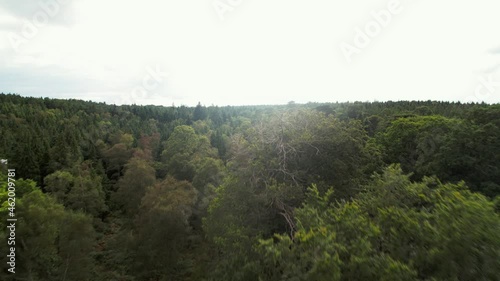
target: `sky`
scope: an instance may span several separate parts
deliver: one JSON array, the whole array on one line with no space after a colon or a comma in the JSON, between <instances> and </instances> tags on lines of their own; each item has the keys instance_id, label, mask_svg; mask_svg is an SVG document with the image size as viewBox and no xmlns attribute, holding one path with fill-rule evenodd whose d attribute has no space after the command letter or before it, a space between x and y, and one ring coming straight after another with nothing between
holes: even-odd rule
<instances>
[{"instance_id":1,"label":"sky","mask_svg":"<svg viewBox=\"0 0 500 281\"><path fill-rule=\"evenodd\" d=\"M463 1L459 0L357 0L343 1L321 0L312 1L282 0L139 0L0 0L0 92L26 96L89 100L117 104L192 105L250 105L318 102L428 100L499 103L500 97L500 2L496 0Z\"/></svg>"}]
</instances>

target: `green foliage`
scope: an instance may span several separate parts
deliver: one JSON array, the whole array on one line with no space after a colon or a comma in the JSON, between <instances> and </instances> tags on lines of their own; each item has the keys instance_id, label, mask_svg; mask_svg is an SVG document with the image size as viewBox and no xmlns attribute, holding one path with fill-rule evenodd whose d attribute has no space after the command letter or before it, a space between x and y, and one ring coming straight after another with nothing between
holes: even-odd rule
<instances>
[{"instance_id":1,"label":"green foliage","mask_svg":"<svg viewBox=\"0 0 500 281\"><path fill-rule=\"evenodd\" d=\"M197 135L192 127L183 125L175 128L174 131L165 144L165 148L162 154L162 159L166 165L168 173L180 180L187 180L191 181L195 175L196 170L198 165L203 158L215 156L214 152L210 145L210 143L206 137Z\"/></svg>"},{"instance_id":2,"label":"green foliage","mask_svg":"<svg viewBox=\"0 0 500 281\"><path fill-rule=\"evenodd\" d=\"M400 118L393 121L386 131L378 135L378 142L384 147L386 163L400 163L404 171L413 173L413 179L420 179L424 176L437 175L441 180L456 182L463 180L475 191L480 191L484 194L493 197L500 192L500 185L495 181L500 175L500 169L497 164L500 160L496 153L491 155L490 151L496 151L500 149L500 129L492 122L485 124L476 124L470 123L465 120L453 119L440 116L418 116L420 117Z\"/></svg>"},{"instance_id":3,"label":"green foliage","mask_svg":"<svg viewBox=\"0 0 500 281\"><path fill-rule=\"evenodd\" d=\"M90 163L83 163L74 167L72 172L64 171L57 171L47 176L44 180L46 186L46 190L52 194L58 201L58 202L75 211L82 211L91 215L97 217L108 209L105 203L105 195L101 183L101 177L95 174L88 164Z\"/></svg>"},{"instance_id":4,"label":"green foliage","mask_svg":"<svg viewBox=\"0 0 500 281\"><path fill-rule=\"evenodd\" d=\"M412 183L398 166L392 166L373 179L373 183L367 186L364 192L351 202L330 202L330 194L321 197L315 187L311 190L308 203L296 212L298 230L292 237L285 235L277 235L275 239L260 240L259 249L264 257L260 278L265 280L339 280L494 280L500 273L500 217L494 213L493 205L484 196L472 193L463 185L443 184L434 179L428 178L419 183Z\"/></svg>"},{"instance_id":5,"label":"green foliage","mask_svg":"<svg viewBox=\"0 0 500 281\"><path fill-rule=\"evenodd\" d=\"M497 280L499 275L500 145L500 105L422 101L288 104L280 106L175 107L126 105L120 106L74 100L41 99L0 94L0 159L8 159L8 165L0 164L0 216L6 219L9 207L5 168L16 169L17 276L0 273L0 280L250 280ZM0 221L0 239L5 241L7 220ZM0 252L7 253L7 243L0 243ZM4 254L0 259L5 266Z\"/></svg>"},{"instance_id":6,"label":"green foliage","mask_svg":"<svg viewBox=\"0 0 500 281\"><path fill-rule=\"evenodd\" d=\"M117 184L117 190L115 194L113 194L113 200L118 207L126 214L130 216L137 214L142 198L146 192L146 188L153 185L156 181L154 168L145 160L137 158L133 158L127 163L124 175L119 180Z\"/></svg>"},{"instance_id":7,"label":"green foliage","mask_svg":"<svg viewBox=\"0 0 500 281\"><path fill-rule=\"evenodd\" d=\"M241 134L234 135L230 143L230 154L231 160L227 165L242 176L249 178L256 183L260 181L268 181L272 179L289 184L305 186L315 183L323 189L333 186L337 188L337 195L347 198L357 193L357 186L367 180L375 167L379 168L381 163L380 154L375 146L370 144L361 123L357 121L342 121L333 116L327 116L318 112L302 110L297 110L271 116L258 123Z\"/></svg>"},{"instance_id":8,"label":"green foliage","mask_svg":"<svg viewBox=\"0 0 500 281\"><path fill-rule=\"evenodd\" d=\"M403 170L408 172L413 170L421 179L422 175L427 174L435 168L432 164L439 158L440 150L461 127L465 125L459 120L446 118L441 116L416 116L418 117L402 118L396 119L379 137L380 141L386 148L386 161L390 163L401 163Z\"/></svg>"},{"instance_id":9,"label":"green foliage","mask_svg":"<svg viewBox=\"0 0 500 281\"><path fill-rule=\"evenodd\" d=\"M94 265L94 261L91 255L94 249L95 243L95 233L92 224L92 220L87 216L81 213L75 212L67 212L60 226L58 242L58 254L61 260L61 263L58 274L62 280L89 280L92 276L92 270Z\"/></svg>"},{"instance_id":10,"label":"green foliage","mask_svg":"<svg viewBox=\"0 0 500 281\"><path fill-rule=\"evenodd\" d=\"M207 118L207 113L206 108L199 103L198 104L195 108L193 114L193 120L195 121L199 120L203 120Z\"/></svg>"},{"instance_id":11,"label":"green foliage","mask_svg":"<svg viewBox=\"0 0 500 281\"><path fill-rule=\"evenodd\" d=\"M254 194L252 189L244 183L233 177L228 177L222 186L217 189L217 197L212 201L208 210L209 214L203 223L205 232L211 242L217 253L212 261L212 266L213 270L208 275L210 280L257 280L255 269L256 261L258 261L258 256L253 247L258 237L262 236L264 231L269 230L273 214L268 212L268 206L266 200L261 196Z\"/></svg>"},{"instance_id":12,"label":"green foliage","mask_svg":"<svg viewBox=\"0 0 500 281\"><path fill-rule=\"evenodd\" d=\"M180 254L186 248L186 236L190 231L188 220L197 199L197 193L193 186L187 181L178 181L169 176L167 179L148 188L146 193L142 201L140 210L136 219L129 248L130 254L133 258L133 262L130 267L132 275L136 276L141 280L150 280L147 278L158 278L163 275L175 273L181 266L178 260Z\"/></svg>"},{"instance_id":13,"label":"green foliage","mask_svg":"<svg viewBox=\"0 0 500 281\"><path fill-rule=\"evenodd\" d=\"M29 194L33 191L38 189L35 182L31 180L17 179L15 182L15 188L16 198L22 198L25 194ZM2 208L7 208L8 204L8 190L7 173L2 169L0 169L3 172L0 175L0 200Z\"/></svg>"},{"instance_id":14,"label":"green foliage","mask_svg":"<svg viewBox=\"0 0 500 281\"><path fill-rule=\"evenodd\" d=\"M16 276L1 272L2 280L23 280L90 280L93 261L90 255L93 249L95 236L91 219L84 214L67 211L51 197L44 194L38 189L24 195L16 201L16 216L18 220L16 224ZM6 238L6 222L2 221L1 237ZM0 247L5 253L7 243L2 243ZM2 208L1 213L6 216L6 210ZM1 259L5 263L5 255Z\"/></svg>"}]
</instances>

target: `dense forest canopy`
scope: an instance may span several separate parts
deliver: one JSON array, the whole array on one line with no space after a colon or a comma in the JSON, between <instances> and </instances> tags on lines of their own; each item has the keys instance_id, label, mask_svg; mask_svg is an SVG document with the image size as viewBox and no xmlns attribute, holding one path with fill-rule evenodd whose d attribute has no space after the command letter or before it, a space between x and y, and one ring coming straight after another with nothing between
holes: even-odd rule
<instances>
[{"instance_id":1,"label":"dense forest canopy","mask_svg":"<svg viewBox=\"0 0 500 281\"><path fill-rule=\"evenodd\" d=\"M0 165L1 263L7 265L8 239L8 169L15 170L16 200L16 274L8 273L6 266L0 274L0 280L116 280L249 280L498 280L500 270L500 105L422 101L288 104L271 106L168 106L111 105L86 101L23 97L11 94L0 94L0 158L9 162Z\"/></svg>"}]
</instances>

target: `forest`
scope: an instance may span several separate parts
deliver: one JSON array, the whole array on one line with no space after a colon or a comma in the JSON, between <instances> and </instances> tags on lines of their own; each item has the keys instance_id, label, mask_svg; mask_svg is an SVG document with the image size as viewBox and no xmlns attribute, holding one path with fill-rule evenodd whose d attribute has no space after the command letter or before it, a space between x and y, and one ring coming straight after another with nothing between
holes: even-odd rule
<instances>
[{"instance_id":1,"label":"forest","mask_svg":"<svg viewBox=\"0 0 500 281\"><path fill-rule=\"evenodd\" d=\"M5 160L0 165L0 280L67 281L158 281L177 280L233 281L422 280L498 280L500 273L500 105L429 101L317 103L258 106L167 106L113 105L88 101L25 97L14 94L0 94L0 158ZM11 233L8 220L10 212L16 212L15 245L9 244ZM8 270L12 247L15 251L15 274Z\"/></svg>"}]
</instances>

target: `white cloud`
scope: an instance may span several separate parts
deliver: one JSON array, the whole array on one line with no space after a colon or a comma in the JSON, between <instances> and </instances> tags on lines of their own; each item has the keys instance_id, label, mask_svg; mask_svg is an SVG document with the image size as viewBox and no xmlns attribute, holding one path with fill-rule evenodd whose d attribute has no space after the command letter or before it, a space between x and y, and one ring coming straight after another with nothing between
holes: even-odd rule
<instances>
[{"instance_id":1,"label":"white cloud","mask_svg":"<svg viewBox=\"0 0 500 281\"><path fill-rule=\"evenodd\" d=\"M121 1L73 0L60 15L72 24L51 24L39 29L37 36L22 46L20 52L13 52L7 40L0 40L0 72L17 74L0 80L3 92L15 92L25 95L98 99L109 102L118 102L131 93L144 77L146 67L160 66L171 75L157 92L141 99L134 99L139 103L168 105L172 103L194 105L199 101L206 104L271 104L288 102L327 101L426 99L457 100L473 91L479 76L487 72L498 72L499 56L490 53L500 45L500 40L494 35L500 25L497 0L482 0L474 2L401 0L402 10L349 65L338 47L340 42L352 40L356 27L361 27L374 18L370 12L385 9L390 0L337 2L323 0L314 2L245 0L221 21L210 1ZM0 38L6 39L9 31L19 32L23 17L32 17L34 7L24 9L11 3L0 14ZM490 101L499 102L500 98L494 95Z\"/></svg>"}]
</instances>

